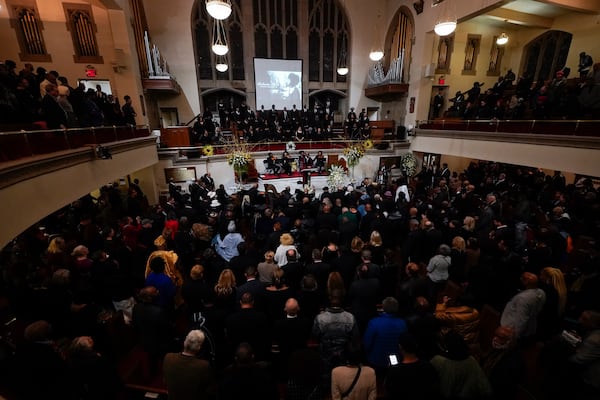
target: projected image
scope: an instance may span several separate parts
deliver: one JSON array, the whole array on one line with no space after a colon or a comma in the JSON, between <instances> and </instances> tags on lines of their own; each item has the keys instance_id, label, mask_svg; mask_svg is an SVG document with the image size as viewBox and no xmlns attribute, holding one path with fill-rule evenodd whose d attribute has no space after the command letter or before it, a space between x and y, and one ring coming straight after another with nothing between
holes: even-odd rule
<instances>
[{"instance_id":1,"label":"projected image","mask_svg":"<svg viewBox=\"0 0 600 400\"><path fill-rule=\"evenodd\" d=\"M300 109L302 106L302 79L301 70L302 64L300 60L277 60L255 59L255 71L256 103L258 109L263 105L269 109L273 104L278 109L286 108L291 109L294 104Z\"/></svg>"}]
</instances>

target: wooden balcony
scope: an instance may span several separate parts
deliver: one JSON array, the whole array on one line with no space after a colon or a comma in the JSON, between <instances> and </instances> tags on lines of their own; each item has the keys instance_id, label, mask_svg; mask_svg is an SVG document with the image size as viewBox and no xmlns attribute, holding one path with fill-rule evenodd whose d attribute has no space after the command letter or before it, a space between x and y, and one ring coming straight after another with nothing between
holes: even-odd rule
<instances>
[{"instance_id":1,"label":"wooden balcony","mask_svg":"<svg viewBox=\"0 0 600 400\"><path fill-rule=\"evenodd\" d=\"M154 77L146 78L142 79L142 85L145 91L151 91L157 93L179 94L181 90L176 80L170 77L167 76L163 77Z\"/></svg>"},{"instance_id":2,"label":"wooden balcony","mask_svg":"<svg viewBox=\"0 0 600 400\"><path fill-rule=\"evenodd\" d=\"M407 94L409 89L409 85L402 83L391 83L375 86L365 88L365 96L371 99L382 102L387 102L397 100L401 98Z\"/></svg>"}]
</instances>

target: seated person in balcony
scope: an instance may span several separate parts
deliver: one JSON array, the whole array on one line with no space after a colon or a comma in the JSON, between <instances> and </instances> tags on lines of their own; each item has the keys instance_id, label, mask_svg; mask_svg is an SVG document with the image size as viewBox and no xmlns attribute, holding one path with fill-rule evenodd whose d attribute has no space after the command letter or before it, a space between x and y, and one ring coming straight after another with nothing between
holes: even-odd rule
<instances>
[{"instance_id":1,"label":"seated person in balcony","mask_svg":"<svg viewBox=\"0 0 600 400\"><path fill-rule=\"evenodd\" d=\"M316 155L314 160L313 165L317 169L319 173L325 170L326 166L326 158L323 154L322 151L318 151L317 155Z\"/></svg>"},{"instance_id":2,"label":"seated person in balcony","mask_svg":"<svg viewBox=\"0 0 600 400\"><path fill-rule=\"evenodd\" d=\"M370 138L371 129L368 121L364 123L361 128L360 133L362 139L366 139Z\"/></svg>"},{"instance_id":3,"label":"seated person in balcony","mask_svg":"<svg viewBox=\"0 0 600 400\"><path fill-rule=\"evenodd\" d=\"M304 130L302 126L298 126L295 133L294 138L297 141L302 141L305 139L305 135Z\"/></svg>"}]
</instances>

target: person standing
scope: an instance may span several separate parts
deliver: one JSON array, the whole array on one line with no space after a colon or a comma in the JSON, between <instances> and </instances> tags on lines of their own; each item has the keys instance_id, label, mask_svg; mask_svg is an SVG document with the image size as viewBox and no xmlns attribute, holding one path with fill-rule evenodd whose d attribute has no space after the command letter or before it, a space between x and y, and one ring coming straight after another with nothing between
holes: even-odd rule
<instances>
[{"instance_id":1,"label":"person standing","mask_svg":"<svg viewBox=\"0 0 600 400\"><path fill-rule=\"evenodd\" d=\"M537 323L538 315L542 309L546 300L546 296L543 290L538 287L538 278L535 274L528 272L524 272L521 276L521 280L524 290L515 295L506 305L501 317L501 325L509 327L515 331L515 334L518 339L528 338L534 336L537 330Z\"/></svg>"},{"instance_id":2,"label":"person standing","mask_svg":"<svg viewBox=\"0 0 600 400\"><path fill-rule=\"evenodd\" d=\"M215 390L215 383L214 376L208 361L198 358L197 356L201 349L205 339L205 334L200 330L191 330L185 339L182 352L178 353L169 353L165 355L163 366L163 372L164 378L169 394L169 399L176 400L195 400L212 398L211 391Z\"/></svg>"},{"instance_id":3,"label":"person standing","mask_svg":"<svg viewBox=\"0 0 600 400\"><path fill-rule=\"evenodd\" d=\"M443 107L444 102L444 98L443 89L439 89L438 93L434 96L433 101L433 118L439 118Z\"/></svg>"},{"instance_id":4,"label":"person standing","mask_svg":"<svg viewBox=\"0 0 600 400\"><path fill-rule=\"evenodd\" d=\"M135 119L137 115L132 105L132 100L130 96L126 95L127 96L124 96L125 103L122 107L122 109L124 120L126 124L134 126L136 125L136 121Z\"/></svg>"}]
</instances>

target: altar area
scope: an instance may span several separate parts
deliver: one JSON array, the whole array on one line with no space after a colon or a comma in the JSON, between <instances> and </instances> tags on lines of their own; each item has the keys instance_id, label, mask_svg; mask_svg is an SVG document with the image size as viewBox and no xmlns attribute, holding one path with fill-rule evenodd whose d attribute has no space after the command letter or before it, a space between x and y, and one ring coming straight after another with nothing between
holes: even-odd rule
<instances>
[{"instance_id":1,"label":"altar area","mask_svg":"<svg viewBox=\"0 0 600 400\"><path fill-rule=\"evenodd\" d=\"M267 175L263 174L258 177L258 190L266 192L265 185L273 185L277 193L279 193L289 186L291 193L295 193L296 189L303 190L304 186L303 178L302 174L296 172L289 176L283 173L279 176ZM315 195L319 196L322 192L323 187L328 186L327 180L328 176L325 174L318 174L312 175L311 173L310 180L310 186L314 187Z\"/></svg>"}]
</instances>

